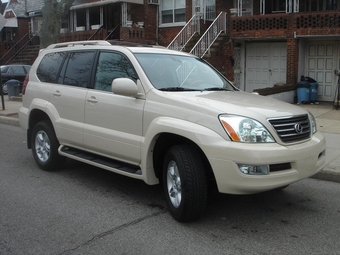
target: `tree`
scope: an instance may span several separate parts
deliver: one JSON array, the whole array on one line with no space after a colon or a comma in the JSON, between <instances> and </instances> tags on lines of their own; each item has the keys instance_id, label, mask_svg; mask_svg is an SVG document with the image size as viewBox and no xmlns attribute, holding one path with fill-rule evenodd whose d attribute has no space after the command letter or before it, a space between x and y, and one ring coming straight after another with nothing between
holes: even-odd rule
<instances>
[{"instance_id":1,"label":"tree","mask_svg":"<svg viewBox=\"0 0 340 255\"><path fill-rule=\"evenodd\" d=\"M43 15L42 25L39 33L40 37L40 44L41 48L45 48L49 45L53 43L58 43L59 41L60 34L61 22L68 19L68 13L72 3L75 0L44 0L44 5L42 9L42 17Z\"/></svg>"}]
</instances>

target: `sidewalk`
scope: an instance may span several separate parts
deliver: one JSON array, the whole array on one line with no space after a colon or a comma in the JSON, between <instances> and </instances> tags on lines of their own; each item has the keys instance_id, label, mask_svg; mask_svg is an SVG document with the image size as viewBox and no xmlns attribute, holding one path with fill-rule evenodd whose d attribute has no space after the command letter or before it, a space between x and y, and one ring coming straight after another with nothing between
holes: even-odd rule
<instances>
[{"instance_id":1,"label":"sidewalk","mask_svg":"<svg viewBox=\"0 0 340 255\"><path fill-rule=\"evenodd\" d=\"M340 110L333 110L333 104L323 102L319 104L303 104L297 105L311 112L314 116L316 118L318 130L325 134L327 143L326 160L326 164L325 168L313 177L316 178L331 181L340 182ZM18 115L18 109L22 106L22 102L20 97L9 100L8 95L4 96L5 109L3 111L1 97L0 100L0 123L11 124L9 125L19 126Z\"/></svg>"}]
</instances>

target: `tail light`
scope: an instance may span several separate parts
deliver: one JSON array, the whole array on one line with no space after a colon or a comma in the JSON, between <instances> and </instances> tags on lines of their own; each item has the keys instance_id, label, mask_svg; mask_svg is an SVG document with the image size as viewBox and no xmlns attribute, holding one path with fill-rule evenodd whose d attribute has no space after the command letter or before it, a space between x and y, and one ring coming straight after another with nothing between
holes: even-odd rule
<instances>
[{"instance_id":1,"label":"tail light","mask_svg":"<svg viewBox=\"0 0 340 255\"><path fill-rule=\"evenodd\" d=\"M29 79L29 75L28 72L24 80L22 88L22 95L25 95L25 91L28 84Z\"/></svg>"}]
</instances>

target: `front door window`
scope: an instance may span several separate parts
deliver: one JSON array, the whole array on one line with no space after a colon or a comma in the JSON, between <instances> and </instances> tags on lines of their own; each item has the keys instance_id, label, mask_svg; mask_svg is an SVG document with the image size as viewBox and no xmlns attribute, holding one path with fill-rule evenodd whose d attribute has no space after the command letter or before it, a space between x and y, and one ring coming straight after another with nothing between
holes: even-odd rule
<instances>
[{"instance_id":1,"label":"front door window","mask_svg":"<svg viewBox=\"0 0 340 255\"><path fill-rule=\"evenodd\" d=\"M195 0L194 2L193 9L193 13L201 16L205 20L214 20L216 17L216 1L214 0Z\"/></svg>"},{"instance_id":2,"label":"front door window","mask_svg":"<svg viewBox=\"0 0 340 255\"><path fill-rule=\"evenodd\" d=\"M234 5L237 10L237 16L243 16L252 15L253 13L253 1L251 0L234 0Z\"/></svg>"}]
</instances>

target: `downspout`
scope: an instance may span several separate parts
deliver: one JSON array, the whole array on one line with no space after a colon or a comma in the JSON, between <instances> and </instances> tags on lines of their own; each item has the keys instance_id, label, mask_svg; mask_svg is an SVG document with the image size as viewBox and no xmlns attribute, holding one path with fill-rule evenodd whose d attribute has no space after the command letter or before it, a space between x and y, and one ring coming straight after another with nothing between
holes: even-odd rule
<instances>
[{"instance_id":1,"label":"downspout","mask_svg":"<svg viewBox=\"0 0 340 255\"><path fill-rule=\"evenodd\" d=\"M159 5L157 5L156 10L157 14L156 12L156 44L159 45Z\"/></svg>"}]
</instances>

